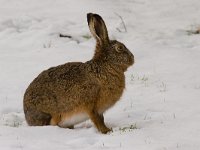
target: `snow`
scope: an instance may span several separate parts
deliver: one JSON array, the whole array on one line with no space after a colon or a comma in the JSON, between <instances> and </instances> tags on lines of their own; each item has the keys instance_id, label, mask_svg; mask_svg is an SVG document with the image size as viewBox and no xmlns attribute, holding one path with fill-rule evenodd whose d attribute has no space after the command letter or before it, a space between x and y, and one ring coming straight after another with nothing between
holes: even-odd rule
<instances>
[{"instance_id":1,"label":"snow","mask_svg":"<svg viewBox=\"0 0 200 150\"><path fill-rule=\"evenodd\" d=\"M61 150L68 149L109 149L140 150L200 150L200 144L200 66L200 35L196 34L188 35L187 30L194 30L200 26L200 22L199 18L200 14L200 0L170 0L166 1L160 0L112 0L108 1L88 0L61 0L57 1L53 0L28 0L0 0L0 149L5 150L32 150L57 149ZM105 135L99 133L90 121L88 121L76 126L74 130L50 126L38 127L31 127L26 124L23 112L23 94L30 82L44 69L71 61L86 61L90 59L94 52L95 40L90 38L90 34L86 20L86 13L93 12L98 13L104 18L111 38L120 40L130 49L135 56L136 62L126 73L126 89L120 101L111 109L105 115L105 120L107 125L113 128L113 132ZM73 39L59 37L59 33L71 35ZM118 14L122 17L126 25L127 32L125 32L122 22Z\"/></svg>"}]
</instances>

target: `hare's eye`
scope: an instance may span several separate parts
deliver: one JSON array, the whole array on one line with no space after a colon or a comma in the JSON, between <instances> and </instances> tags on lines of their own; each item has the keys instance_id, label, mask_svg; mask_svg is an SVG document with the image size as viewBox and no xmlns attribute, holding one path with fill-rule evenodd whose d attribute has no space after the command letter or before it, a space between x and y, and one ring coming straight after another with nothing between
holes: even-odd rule
<instances>
[{"instance_id":1,"label":"hare's eye","mask_svg":"<svg viewBox=\"0 0 200 150\"><path fill-rule=\"evenodd\" d=\"M122 52L123 48L123 46L119 45L116 47L116 51L118 52Z\"/></svg>"}]
</instances>

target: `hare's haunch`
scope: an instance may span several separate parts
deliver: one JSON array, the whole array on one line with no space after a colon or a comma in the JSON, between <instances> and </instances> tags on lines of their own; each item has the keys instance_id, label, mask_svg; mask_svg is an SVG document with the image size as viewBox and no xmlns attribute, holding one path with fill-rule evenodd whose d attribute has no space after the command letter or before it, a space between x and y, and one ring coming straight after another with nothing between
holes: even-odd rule
<instances>
[{"instance_id":1,"label":"hare's haunch","mask_svg":"<svg viewBox=\"0 0 200 150\"><path fill-rule=\"evenodd\" d=\"M24 112L27 123L32 126L55 125L66 128L73 128L73 126L90 118L100 132L105 133L111 131L105 124L103 114L106 110L113 106L120 98L125 87L125 78L124 73L130 65L131 66L134 62L134 56L125 46L125 45L115 40L109 40L108 34L106 26L102 18L97 14L87 13L87 19L89 28L93 36L96 40L96 46L95 53L92 59L84 63L80 62L72 62L57 66L44 71L37 76L32 82L27 89L24 95Z\"/></svg>"}]
</instances>

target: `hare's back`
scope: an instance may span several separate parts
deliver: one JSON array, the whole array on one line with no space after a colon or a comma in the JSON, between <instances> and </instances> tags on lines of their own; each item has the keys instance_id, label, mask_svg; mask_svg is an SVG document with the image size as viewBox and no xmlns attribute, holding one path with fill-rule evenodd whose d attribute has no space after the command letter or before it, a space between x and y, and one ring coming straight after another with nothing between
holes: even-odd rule
<instances>
[{"instance_id":1,"label":"hare's back","mask_svg":"<svg viewBox=\"0 0 200 150\"><path fill-rule=\"evenodd\" d=\"M64 87L73 86L70 84L75 84L83 82L85 82L87 76L86 73L85 64L80 62L71 62L55 67L49 68L49 69L42 72L33 82L37 83L35 84L40 84L44 86L44 85L49 86L53 86L53 88L56 88L58 86L60 89L63 85Z\"/></svg>"},{"instance_id":2,"label":"hare's back","mask_svg":"<svg viewBox=\"0 0 200 150\"><path fill-rule=\"evenodd\" d=\"M26 93L33 90L33 91L38 92L42 89L49 90L53 92L57 92L66 91L67 89L71 89L72 87L76 85L80 85L85 82L87 82L88 78L86 74L85 64L80 62L72 62L50 68L49 69L44 71L37 76L32 82L29 86L26 92Z\"/></svg>"}]
</instances>

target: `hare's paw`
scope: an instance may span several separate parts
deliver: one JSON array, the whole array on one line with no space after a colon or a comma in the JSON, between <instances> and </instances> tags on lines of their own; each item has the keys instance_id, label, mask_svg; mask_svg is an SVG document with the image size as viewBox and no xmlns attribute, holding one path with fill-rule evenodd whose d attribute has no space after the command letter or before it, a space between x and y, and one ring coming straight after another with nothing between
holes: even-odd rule
<instances>
[{"instance_id":1,"label":"hare's paw","mask_svg":"<svg viewBox=\"0 0 200 150\"><path fill-rule=\"evenodd\" d=\"M109 127L105 127L101 129L101 133L106 134L113 131L111 130L113 129L107 128Z\"/></svg>"}]
</instances>

